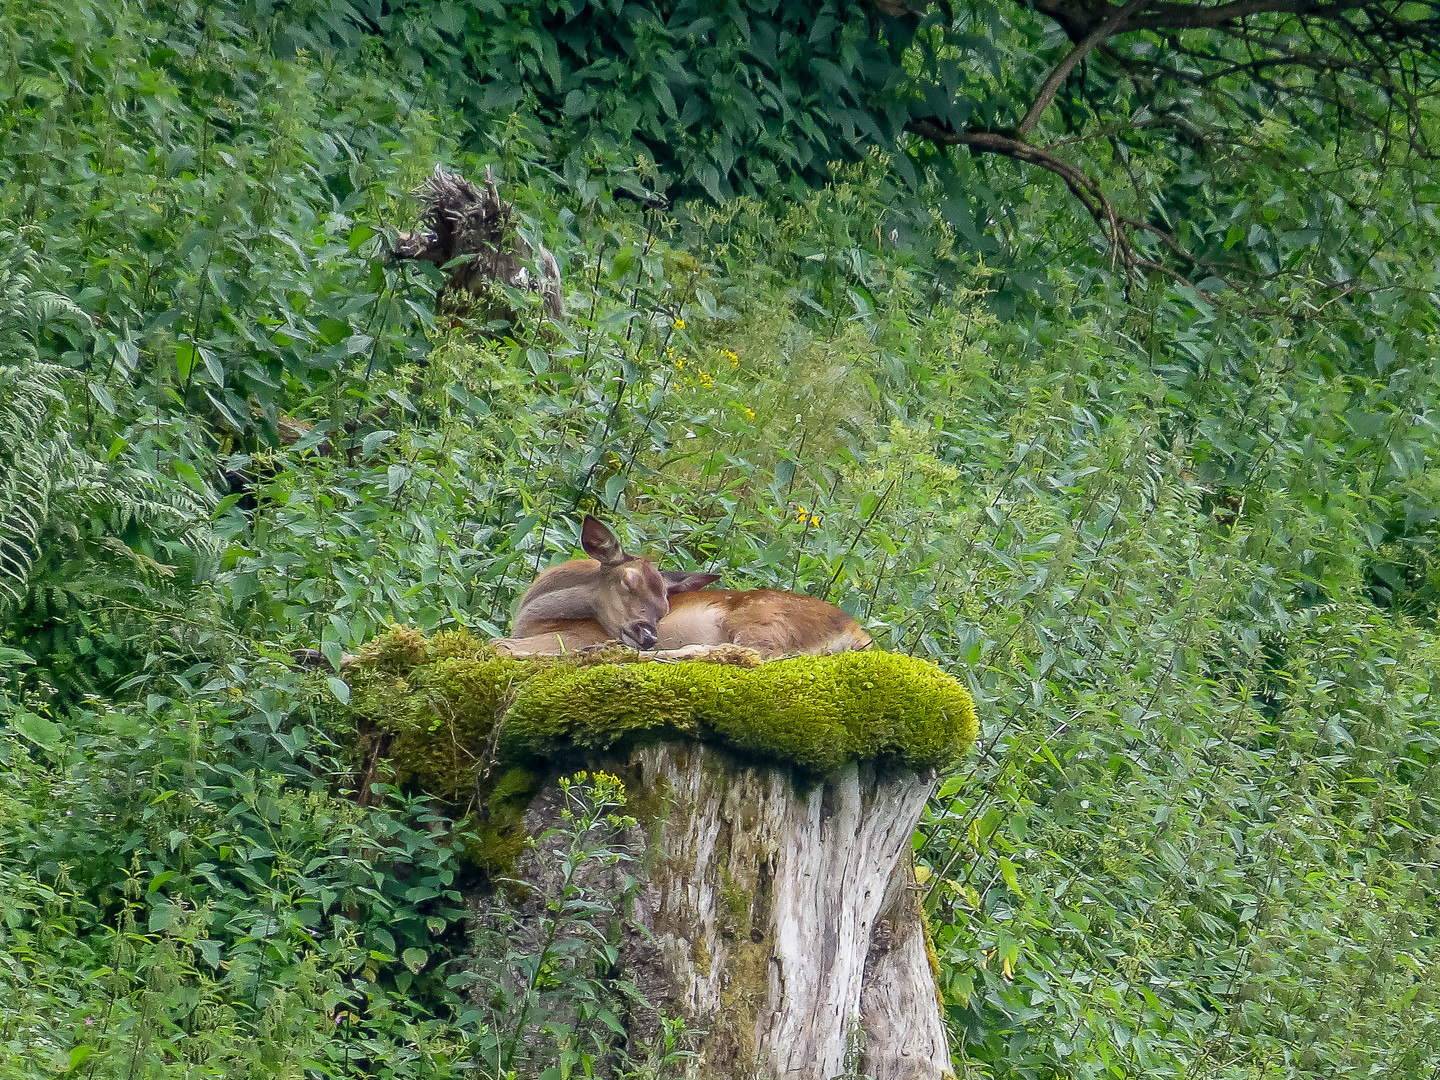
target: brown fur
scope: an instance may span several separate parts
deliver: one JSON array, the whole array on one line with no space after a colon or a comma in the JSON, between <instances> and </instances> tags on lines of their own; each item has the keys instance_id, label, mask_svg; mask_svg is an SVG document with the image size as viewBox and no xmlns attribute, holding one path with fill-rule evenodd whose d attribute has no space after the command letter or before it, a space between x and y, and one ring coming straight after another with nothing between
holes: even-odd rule
<instances>
[{"instance_id":1,"label":"brown fur","mask_svg":"<svg viewBox=\"0 0 1440 1080\"><path fill-rule=\"evenodd\" d=\"M718 575L658 572L648 560L625 554L611 532L594 518L586 518L581 544L593 558L569 561L543 573L523 596L509 637L496 644L511 655L555 655L618 639L639 649L657 649L661 655L690 647L735 645L754 649L767 658L796 654L822 654L868 648L872 640L853 618L836 607L814 597L768 589L748 591L702 588Z\"/></svg>"},{"instance_id":2,"label":"brown fur","mask_svg":"<svg viewBox=\"0 0 1440 1080\"><path fill-rule=\"evenodd\" d=\"M853 618L839 608L814 597L769 589L743 591L720 589L681 593L671 599L669 614L660 622L660 649L677 648L687 644L721 645L730 644L753 648L768 658L794 654L822 654L868 648L872 640Z\"/></svg>"}]
</instances>

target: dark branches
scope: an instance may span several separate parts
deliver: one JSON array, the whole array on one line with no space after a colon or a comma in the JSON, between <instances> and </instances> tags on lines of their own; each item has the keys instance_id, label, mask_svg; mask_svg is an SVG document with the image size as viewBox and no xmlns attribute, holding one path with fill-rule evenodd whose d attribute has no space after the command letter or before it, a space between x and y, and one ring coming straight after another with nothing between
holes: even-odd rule
<instances>
[{"instance_id":1,"label":"dark branches","mask_svg":"<svg viewBox=\"0 0 1440 1080\"><path fill-rule=\"evenodd\" d=\"M1109 28L1108 37L1140 30L1215 29L1237 24L1248 17L1270 14L1336 19L1351 11L1383 7L1369 0L1240 0L1219 4L1185 3L1152 0L1133 10L1103 2L1082 3L1077 0L1036 0L1034 9L1058 22L1074 42L1080 43L1102 25Z\"/></svg>"},{"instance_id":2,"label":"dark branches","mask_svg":"<svg viewBox=\"0 0 1440 1080\"><path fill-rule=\"evenodd\" d=\"M1160 238L1171 250L1197 266L1201 261L1189 254L1168 234L1156 227L1119 213L1099 183L1078 167L1054 155L1047 150L1006 134L994 132L949 132L930 121L913 121L909 128L912 132L931 141L946 145L965 145L974 151L998 154L1026 164L1037 166L1061 178L1102 230L1110 246L1112 262L1123 267L1128 274L1140 270L1160 271L1187 285L1192 284L1181 273L1142 256L1130 237L1133 230L1149 232Z\"/></svg>"},{"instance_id":3,"label":"dark branches","mask_svg":"<svg viewBox=\"0 0 1440 1080\"><path fill-rule=\"evenodd\" d=\"M1045 81L1017 129L1017 134L1023 138L1033 131L1045 109L1050 105L1057 91L1073 69L1087 54L1114 34L1121 25L1145 4L1146 0L1130 0L1124 7L1116 9L1114 13L1077 44L1075 48L1055 67Z\"/></svg>"},{"instance_id":4,"label":"dark branches","mask_svg":"<svg viewBox=\"0 0 1440 1080\"><path fill-rule=\"evenodd\" d=\"M1412 4L1401 0L1230 0L1220 3L1186 3L1173 0L1033 0L1033 9L1060 24L1074 44L1030 94L1022 120L1012 129L965 129L932 115L913 119L906 126L911 133L942 146L965 146L973 153L996 154L1058 175L1102 230L1115 261L1129 273L1156 269L1184 281L1182 274L1143 256L1134 239L1138 233L1150 233L1178 260L1216 273L1216 265L1189 252L1166 230L1121 213L1094 175L1056 152L1056 147L1103 136L1120 155L1120 141L1136 137L1142 128L1169 128L1177 139L1204 157L1222 146L1247 147L1260 118L1278 115L1299 128L1316 109L1331 111L1351 127L1362 122L1380 139L1385 157L1396 134L1394 116L1403 117L1402 143L1419 159L1434 157L1417 106L1422 97L1440 91L1440 0ZM1124 79L1134 95L1100 131L1046 147L1035 140L1042 118L1078 64L1093 61L1107 69L1109 80ZM1198 94L1222 117L1201 129L1185 115ZM1357 87L1369 87L1370 115L1357 118ZM924 5L907 0L908 11Z\"/></svg>"}]
</instances>

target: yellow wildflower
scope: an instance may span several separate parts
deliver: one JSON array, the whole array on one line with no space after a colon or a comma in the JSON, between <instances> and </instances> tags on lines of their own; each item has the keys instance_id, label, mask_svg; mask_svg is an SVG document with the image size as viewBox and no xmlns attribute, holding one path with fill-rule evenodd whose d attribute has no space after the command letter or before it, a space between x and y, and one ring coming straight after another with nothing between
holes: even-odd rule
<instances>
[{"instance_id":1,"label":"yellow wildflower","mask_svg":"<svg viewBox=\"0 0 1440 1080\"><path fill-rule=\"evenodd\" d=\"M743 410L747 420L754 420L756 415L752 409L745 407Z\"/></svg>"},{"instance_id":2,"label":"yellow wildflower","mask_svg":"<svg viewBox=\"0 0 1440 1080\"><path fill-rule=\"evenodd\" d=\"M684 319L676 316L673 321L674 328L678 330L684 330L686 325Z\"/></svg>"},{"instance_id":3,"label":"yellow wildflower","mask_svg":"<svg viewBox=\"0 0 1440 1080\"><path fill-rule=\"evenodd\" d=\"M686 356L682 356L675 360L674 365L678 370L683 370L688 359Z\"/></svg>"},{"instance_id":4,"label":"yellow wildflower","mask_svg":"<svg viewBox=\"0 0 1440 1080\"><path fill-rule=\"evenodd\" d=\"M697 377L701 385L708 388L713 386L713 377L709 374L703 371L698 374Z\"/></svg>"},{"instance_id":5,"label":"yellow wildflower","mask_svg":"<svg viewBox=\"0 0 1440 1080\"><path fill-rule=\"evenodd\" d=\"M728 360L731 366L734 367L738 366L738 356L734 351L727 349L723 349L721 352L722 357Z\"/></svg>"}]
</instances>

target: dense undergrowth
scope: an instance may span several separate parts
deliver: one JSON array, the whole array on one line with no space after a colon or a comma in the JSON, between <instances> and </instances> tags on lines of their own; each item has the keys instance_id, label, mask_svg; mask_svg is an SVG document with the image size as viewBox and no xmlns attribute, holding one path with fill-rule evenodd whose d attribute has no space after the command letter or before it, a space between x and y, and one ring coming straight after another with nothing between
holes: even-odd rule
<instances>
[{"instance_id":1,"label":"dense undergrowth","mask_svg":"<svg viewBox=\"0 0 1440 1080\"><path fill-rule=\"evenodd\" d=\"M386 51L358 45L360 60L277 47L285 29L225 6L9 3L0 8L0 826L0 1075L109 1077L243 1075L443 1077L493 1069L486 1052L521 1038L461 964L463 867L420 797L391 789L378 807L346 799L345 763L319 719L344 684L304 681L280 661L294 645L353 650L391 623L503 632L517 590L574 546L581 512L600 512L667 566L720 570L727 585L791 587L840 602L887 648L933 659L970 684L983 725L978 751L943 787L915 838L962 1076L1419 1076L1440 1064L1435 883L1437 718L1429 693L1436 660L1435 317L1412 251L1396 239L1380 261L1408 287L1323 291L1309 270L1329 257L1295 240L1267 293L1243 297L1117 279L1057 189L997 187L1007 209L983 260L877 155L838 168L824 188L657 211L614 197L650 184L652 164L599 143L583 169L553 172L519 120L485 129L486 152L461 156L447 104ZM407 192L439 159L472 171L495 162L525 221L563 260L569 318L556 326L523 294L515 327L490 333L432 322L434 277L383 262L378 236L414 220ZM563 1008L527 1012L559 1076L607 1061L602 999L570 1029ZM1307 210L1277 186L1234 212L1237 229L1267 205L1278 245ZM546 971L574 1008L602 969L580 948ZM642 1076L675 1067L673 1041L615 1067ZM1410 218L1417 253L1432 226Z\"/></svg>"}]
</instances>

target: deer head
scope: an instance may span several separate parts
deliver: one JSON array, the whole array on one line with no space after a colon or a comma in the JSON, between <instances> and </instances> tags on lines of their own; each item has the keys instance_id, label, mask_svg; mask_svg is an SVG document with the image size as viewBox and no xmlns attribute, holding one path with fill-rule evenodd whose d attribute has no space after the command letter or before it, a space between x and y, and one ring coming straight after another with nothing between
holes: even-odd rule
<instances>
[{"instance_id":1,"label":"deer head","mask_svg":"<svg viewBox=\"0 0 1440 1080\"><path fill-rule=\"evenodd\" d=\"M660 571L647 559L625 553L613 532L595 517L587 515L582 526L581 545L585 553L599 565L563 592L579 595L571 617L588 617L597 620L609 636L639 650L652 648L658 641L657 623L669 612L669 597L677 593L700 589L719 579L718 574ZM552 610L549 614L560 616L562 612Z\"/></svg>"}]
</instances>

